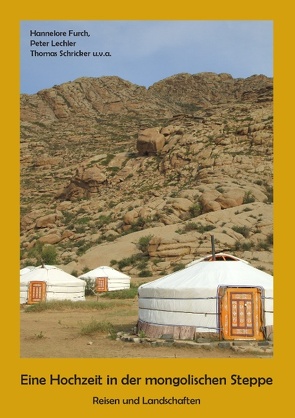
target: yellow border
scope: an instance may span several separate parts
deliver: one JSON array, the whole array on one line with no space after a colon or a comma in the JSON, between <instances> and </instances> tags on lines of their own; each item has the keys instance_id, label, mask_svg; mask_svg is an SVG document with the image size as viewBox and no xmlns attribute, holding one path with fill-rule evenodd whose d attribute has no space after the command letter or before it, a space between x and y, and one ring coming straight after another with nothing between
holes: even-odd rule
<instances>
[{"instance_id":1,"label":"yellow border","mask_svg":"<svg viewBox=\"0 0 295 418\"><path fill-rule=\"evenodd\" d=\"M215 0L205 3L186 1L180 3L152 1L141 3L137 1L117 2L105 5L89 2L76 3L53 1L46 3L31 1L6 6L1 30L2 88L1 114L4 127L2 138L1 190L2 194L1 216L2 222L1 254L2 258L2 330L1 334L2 366L1 390L7 411L13 413L21 413L23 417L47 416L96 417L101 415L110 416L115 413L131 416L157 414L168 414L171 418L186 413L196 416L213 416L226 417L230 414L236 414L240 417L276 416L276 404L288 411L292 401L286 396L280 397L291 389L293 360L290 339L293 333L293 320L290 307L293 303L294 279L291 264L293 260L293 217L292 181L293 133L291 127L293 119L292 89L295 82L291 76L293 57L293 28L292 13L288 8L289 2L281 2L275 7L269 2L249 1L240 5L235 1L220 2ZM79 20L161 20L231 20L273 20L275 37L275 255L274 275L275 279L275 350L274 359L102 359L19 359L19 346L18 300L19 284L19 68L19 28L21 20L43 20ZM188 386L180 387L162 386L152 390L144 386L106 386L102 388L84 387L39 387L20 386L20 377L22 373L40 377L55 374L70 376L75 373L86 376L98 374L122 377L128 374L139 377L154 375L159 376L200 376L206 373L212 376L226 376L229 381L231 375L271 377L275 384L261 387L237 386ZM201 398L201 405L197 406L110 406L106 405L92 406L91 399L95 396L130 397L144 396L149 397L171 396Z\"/></svg>"}]
</instances>

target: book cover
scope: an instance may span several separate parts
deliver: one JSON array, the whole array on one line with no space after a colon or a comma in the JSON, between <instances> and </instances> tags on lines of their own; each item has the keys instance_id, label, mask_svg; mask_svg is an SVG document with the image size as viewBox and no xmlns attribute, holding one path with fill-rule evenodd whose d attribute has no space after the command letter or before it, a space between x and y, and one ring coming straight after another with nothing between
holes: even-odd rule
<instances>
[{"instance_id":1,"label":"book cover","mask_svg":"<svg viewBox=\"0 0 295 418\"><path fill-rule=\"evenodd\" d=\"M292 226L286 192L291 180L284 138L291 144L289 108L286 102L292 88L288 65L290 39L288 30L290 17L278 10L257 6L250 13L215 4L214 10L188 3L181 11L158 5L140 13L133 4L90 8L92 13L69 10L69 4L39 11L33 4L11 12L5 24L4 98L3 109L6 142L2 172L4 196L2 252L11 269L8 275L10 294L3 301L3 391L8 410L28 416L115 414L132 415L195 413L205 415L237 413L241 416L275 415L275 405L292 405L287 395L292 367L290 344L285 335L290 317L287 295L292 294L291 266ZM276 75L273 99L274 71Z\"/></svg>"}]
</instances>

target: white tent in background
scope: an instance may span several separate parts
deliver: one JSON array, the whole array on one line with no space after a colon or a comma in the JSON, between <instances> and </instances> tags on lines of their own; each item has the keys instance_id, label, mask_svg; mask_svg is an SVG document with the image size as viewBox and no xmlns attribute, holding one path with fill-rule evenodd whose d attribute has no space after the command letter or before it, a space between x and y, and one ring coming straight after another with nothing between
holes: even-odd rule
<instances>
[{"instance_id":1,"label":"white tent in background","mask_svg":"<svg viewBox=\"0 0 295 418\"><path fill-rule=\"evenodd\" d=\"M45 265L36 267L27 272L21 271L20 278L20 303L22 304L26 303L31 304L37 303L42 301L59 300L67 300L78 301L85 300L85 282L73 276L54 266Z\"/></svg>"},{"instance_id":2,"label":"white tent in background","mask_svg":"<svg viewBox=\"0 0 295 418\"><path fill-rule=\"evenodd\" d=\"M130 289L130 276L118 271L111 267L105 266L101 266L94 269L79 276L79 279L90 280L94 286L95 291L98 292L112 291L126 289Z\"/></svg>"},{"instance_id":3,"label":"white tent in background","mask_svg":"<svg viewBox=\"0 0 295 418\"><path fill-rule=\"evenodd\" d=\"M229 340L240 339L261 340L272 337L273 327L273 277L268 274L233 256L216 254L215 260L209 256L191 263L188 267L151 282L141 285L138 290L139 304L139 313L138 330L151 337L160 337L164 334L173 334L174 338L181 339L192 339L202 335Z\"/></svg>"}]
</instances>

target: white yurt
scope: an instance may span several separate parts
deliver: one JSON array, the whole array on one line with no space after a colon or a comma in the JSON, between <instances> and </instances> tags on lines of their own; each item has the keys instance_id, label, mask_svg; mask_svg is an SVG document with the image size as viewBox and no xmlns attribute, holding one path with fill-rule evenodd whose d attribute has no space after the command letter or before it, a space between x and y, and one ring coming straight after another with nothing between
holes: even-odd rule
<instances>
[{"instance_id":1,"label":"white yurt","mask_svg":"<svg viewBox=\"0 0 295 418\"><path fill-rule=\"evenodd\" d=\"M111 267L105 266L100 266L90 271L85 273L79 277L79 279L86 280L90 280L93 284L95 292L102 292L119 290L126 289L130 289L130 282L131 278L127 275L119 271L118 271Z\"/></svg>"},{"instance_id":2,"label":"white yurt","mask_svg":"<svg viewBox=\"0 0 295 418\"><path fill-rule=\"evenodd\" d=\"M138 288L139 310L138 331L144 332L146 336L159 338L165 334L172 334L174 339L195 339L202 336L218 339L233 340L258 340L271 339L273 331L273 277L269 274L253 267L249 263L230 255L220 253L213 257L209 256L191 263L185 268L156 280L142 285Z\"/></svg>"},{"instance_id":3,"label":"white yurt","mask_svg":"<svg viewBox=\"0 0 295 418\"><path fill-rule=\"evenodd\" d=\"M31 304L37 303L42 301L57 300L62 300L81 301L85 300L85 282L73 276L54 266L46 265L40 266L31 269L26 269L29 271L21 271L20 278L20 303L22 304L26 303Z\"/></svg>"}]
</instances>

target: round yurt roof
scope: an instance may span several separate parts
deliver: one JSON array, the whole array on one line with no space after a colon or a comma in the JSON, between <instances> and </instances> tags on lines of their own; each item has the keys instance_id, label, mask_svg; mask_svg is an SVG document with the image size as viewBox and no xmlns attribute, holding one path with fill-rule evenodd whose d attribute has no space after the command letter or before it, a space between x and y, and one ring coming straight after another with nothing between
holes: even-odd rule
<instances>
[{"instance_id":1,"label":"round yurt roof","mask_svg":"<svg viewBox=\"0 0 295 418\"><path fill-rule=\"evenodd\" d=\"M247 261L239 258L230 254L220 252L215 254L215 260L218 261L242 261L247 264L249 264ZM186 267L189 267L197 263L204 261L212 261L213 257L213 255L209 255L193 261L186 265Z\"/></svg>"},{"instance_id":2,"label":"round yurt roof","mask_svg":"<svg viewBox=\"0 0 295 418\"><path fill-rule=\"evenodd\" d=\"M20 270L20 275L22 275L28 273L36 268L35 266L27 266L21 269Z\"/></svg>"},{"instance_id":3,"label":"round yurt roof","mask_svg":"<svg viewBox=\"0 0 295 418\"><path fill-rule=\"evenodd\" d=\"M111 279L130 279L130 276L118 271L111 267L107 266L100 266L79 276L80 279L93 279L102 277L104 278L105 277Z\"/></svg>"},{"instance_id":4,"label":"round yurt roof","mask_svg":"<svg viewBox=\"0 0 295 418\"><path fill-rule=\"evenodd\" d=\"M273 287L273 276L254 267L238 259L234 261L201 261L196 263L192 263L190 266L151 282L141 285L138 290L139 297L176 298L205 297L215 297L218 286L253 287L262 287L271 291Z\"/></svg>"},{"instance_id":5,"label":"round yurt roof","mask_svg":"<svg viewBox=\"0 0 295 418\"><path fill-rule=\"evenodd\" d=\"M44 281L48 283L62 285L70 285L68 284L74 285L85 286L85 282L66 272L54 266L48 265L39 266L26 273L21 275L20 279L21 283L26 283L34 281Z\"/></svg>"}]
</instances>

